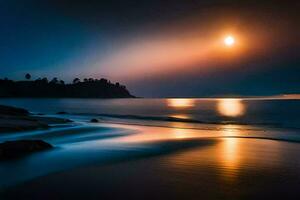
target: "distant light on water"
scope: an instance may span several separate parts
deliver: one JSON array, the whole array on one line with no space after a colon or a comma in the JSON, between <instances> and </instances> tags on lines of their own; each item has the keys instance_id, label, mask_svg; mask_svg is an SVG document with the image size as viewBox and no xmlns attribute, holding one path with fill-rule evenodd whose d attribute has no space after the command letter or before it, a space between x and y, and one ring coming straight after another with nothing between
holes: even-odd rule
<instances>
[{"instance_id":1,"label":"distant light on water","mask_svg":"<svg viewBox=\"0 0 300 200\"><path fill-rule=\"evenodd\" d=\"M181 108L194 107L195 105L195 100L193 99L179 99L176 98L172 99L167 99L167 105L170 107Z\"/></svg>"},{"instance_id":2,"label":"distant light on water","mask_svg":"<svg viewBox=\"0 0 300 200\"><path fill-rule=\"evenodd\" d=\"M217 105L217 109L220 114L224 116L233 117L235 117L243 115L245 112L245 106L242 101L243 100L237 99L219 99Z\"/></svg>"}]
</instances>

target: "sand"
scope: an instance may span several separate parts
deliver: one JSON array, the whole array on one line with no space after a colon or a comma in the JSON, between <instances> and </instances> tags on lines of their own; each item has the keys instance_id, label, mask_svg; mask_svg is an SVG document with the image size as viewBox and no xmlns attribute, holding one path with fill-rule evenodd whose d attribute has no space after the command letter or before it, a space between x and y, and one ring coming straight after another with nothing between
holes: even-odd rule
<instances>
[{"instance_id":1,"label":"sand","mask_svg":"<svg viewBox=\"0 0 300 200\"><path fill-rule=\"evenodd\" d=\"M210 143L203 143L193 147L165 153L164 154L102 165L95 165L47 175L11 188L3 195L7 199L270 199L299 199L300 195L299 187L300 183L300 147L297 143L281 142L269 140L229 138L225 139L212 139Z\"/></svg>"}]
</instances>

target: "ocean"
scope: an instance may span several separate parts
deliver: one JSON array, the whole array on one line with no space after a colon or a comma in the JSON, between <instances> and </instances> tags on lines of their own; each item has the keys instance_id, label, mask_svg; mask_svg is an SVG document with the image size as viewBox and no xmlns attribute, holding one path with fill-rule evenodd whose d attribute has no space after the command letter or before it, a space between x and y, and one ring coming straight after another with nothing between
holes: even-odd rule
<instances>
[{"instance_id":1,"label":"ocean","mask_svg":"<svg viewBox=\"0 0 300 200\"><path fill-rule=\"evenodd\" d=\"M176 122L210 124L233 124L267 126L282 128L300 128L300 99L260 98L256 98L250 99L231 98L192 99L194 98L186 99L144 99L139 99L0 99L0 104L20 107L25 108L34 113L55 114L62 111L69 114L80 115L95 116L113 120L134 120L155 121Z\"/></svg>"}]
</instances>

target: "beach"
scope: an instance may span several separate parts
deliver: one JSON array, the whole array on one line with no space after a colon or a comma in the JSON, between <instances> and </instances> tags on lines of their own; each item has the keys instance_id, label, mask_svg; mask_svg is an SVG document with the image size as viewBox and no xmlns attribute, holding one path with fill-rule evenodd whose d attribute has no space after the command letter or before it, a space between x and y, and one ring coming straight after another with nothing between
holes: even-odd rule
<instances>
[{"instance_id":1,"label":"beach","mask_svg":"<svg viewBox=\"0 0 300 200\"><path fill-rule=\"evenodd\" d=\"M0 1L0 200L184 200L264 200L269 199L300 200L300 27L300 1L268 0L259 1L249 0L8 0Z\"/></svg>"},{"instance_id":2,"label":"beach","mask_svg":"<svg viewBox=\"0 0 300 200\"><path fill-rule=\"evenodd\" d=\"M72 105L72 109L62 108L62 100L55 104L55 100L51 100L54 107L67 112L63 114L55 114L58 110L50 110L38 108L36 103L21 106L36 112L44 112L47 117L60 117L73 121L66 124L53 124L45 130L34 130L11 133L1 133L0 142L23 139L27 140L36 139L45 141L53 145L54 149L34 153L15 160L1 161L0 166L0 177L1 199L164 199L265 199L269 198L292 199L298 199L300 195L299 189L300 183L300 140L299 129L293 126L298 124L296 116L299 101L279 101L276 105L278 110L282 113L281 106L287 109L293 107L293 109L288 110L290 118L282 115L288 123L274 125L277 121L285 122L276 115L272 125L264 122L269 121L266 110L255 111L265 116L265 121L254 119L249 116L239 117L244 123L233 118L229 120L216 122L216 116L206 116L206 120L213 120L214 123L199 123L205 118L186 118L180 122L179 116L198 109L197 104L208 107L216 102L197 100L194 106L168 108L178 114L172 113L169 117L163 114L152 116L159 108L152 103L153 111L151 116L131 114L125 112L120 108L127 116L116 113L104 114L99 112L95 113L83 113L75 109L77 100L64 105ZM252 113L254 109L249 109L254 103L262 108L263 103L269 106L275 102L245 102L244 112ZM93 105L110 107L107 101L103 102L95 101L85 106L87 111ZM97 123L90 122L93 118L98 119ZM136 107L126 105L133 111ZM17 102L10 101L16 106L20 106ZM83 104L78 104L78 110ZM135 102L135 106L142 105ZM273 108L270 113L275 114ZM44 105L46 101L39 104Z\"/></svg>"},{"instance_id":3,"label":"beach","mask_svg":"<svg viewBox=\"0 0 300 200\"><path fill-rule=\"evenodd\" d=\"M240 164L229 163L235 161L227 160L220 160L213 149L217 146L227 145L227 140L217 142L217 144L194 148L178 153L156 157L147 158L102 166L87 167L42 177L28 183L23 184L11 190L8 196L12 198L45 199L95 199L99 198L108 199L117 199L121 198L138 199L220 199L264 199L268 198L279 199L297 199L299 196L299 160L290 162L280 159L273 155L279 149L268 150L260 156L266 156L267 159L257 159L255 155L239 160ZM296 145L282 144L272 141L263 142L259 141L250 141L242 139L238 141L242 144L252 145L252 147L244 150L242 154L256 153L253 148L264 148L269 146L286 146L284 153L290 156L289 152L300 149ZM277 162L287 162L282 165ZM299 153L294 155L299 157ZM240 154L236 157L244 156Z\"/></svg>"}]
</instances>

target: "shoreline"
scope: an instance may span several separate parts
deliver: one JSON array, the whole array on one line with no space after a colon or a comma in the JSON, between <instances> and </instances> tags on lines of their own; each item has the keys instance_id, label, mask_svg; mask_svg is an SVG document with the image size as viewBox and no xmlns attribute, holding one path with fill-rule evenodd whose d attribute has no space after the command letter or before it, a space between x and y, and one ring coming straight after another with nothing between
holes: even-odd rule
<instances>
[{"instance_id":1,"label":"shoreline","mask_svg":"<svg viewBox=\"0 0 300 200\"><path fill-rule=\"evenodd\" d=\"M0 105L0 135L5 134L13 135L15 133L27 131L41 130L45 130L49 129L51 125L56 124L65 124L73 121L68 119L58 118L43 116L44 117L32 115L29 111L22 108L18 108L9 106ZM0 162L2 161L20 158L27 155L49 149L53 148L52 145L42 140L30 139L26 140L19 138L12 140L6 140L0 141Z\"/></svg>"},{"instance_id":2,"label":"shoreline","mask_svg":"<svg viewBox=\"0 0 300 200\"><path fill-rule=\"evenodd\" d=\"M68 119L52 117L42 116L33 115L28 111L24 109L10 106L6 106L0 105L0 134L3 133L13 132L24 131L36 130L41 129L45 129L49 128L49 125L54 124L62 124L72 122L72 121Z\"/></svg>"}]
</instances>

